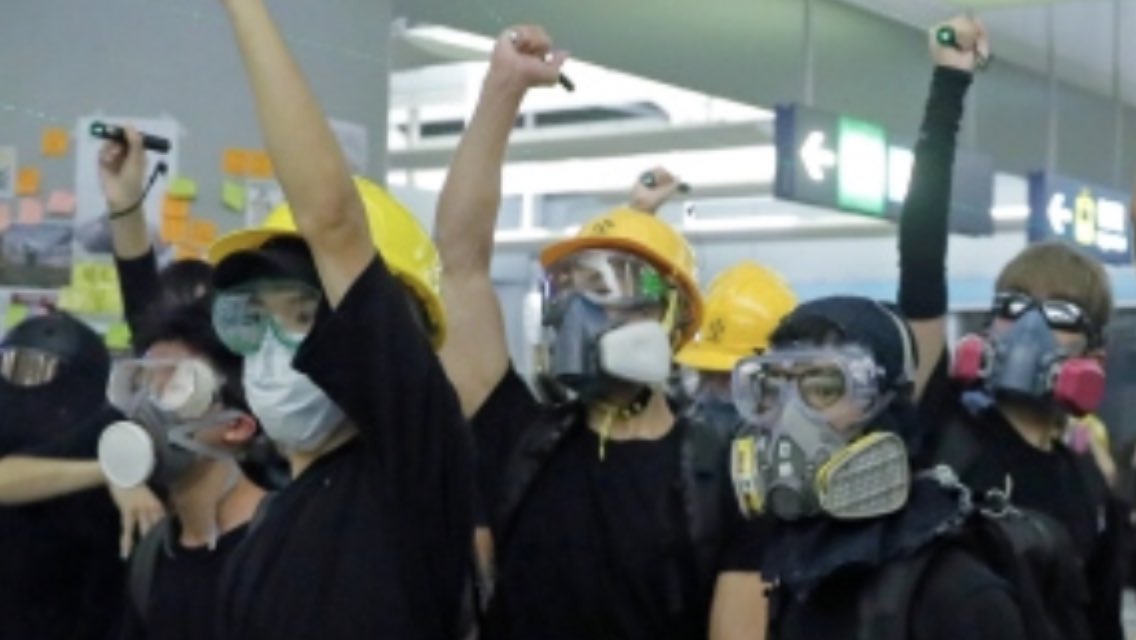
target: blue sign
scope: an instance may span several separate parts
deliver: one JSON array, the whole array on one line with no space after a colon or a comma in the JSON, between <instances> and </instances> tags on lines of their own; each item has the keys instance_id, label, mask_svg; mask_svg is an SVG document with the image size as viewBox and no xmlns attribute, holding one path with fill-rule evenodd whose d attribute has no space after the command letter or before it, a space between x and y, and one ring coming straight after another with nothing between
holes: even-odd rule
<instances>
[{"instance_id":1,"label":"blue sign","mask_svg":"<svg viewBox=\"0 0 1136 640\"><path fill-rule=\"evenodd\" d=\"M898 219L908 190L914 157L911 149L893 143L884 129L878 125L795 104L778 106L776 110L775 138L777 165L774 193L778 198L885 219ZM956 154L949 215L951 232L969 235L989 235L993 233L992 215L994 175L993 164L989 157L960 149Z\"/></svg>"},{"instance_id":2,"label":"blue sign","mask_svg":"<svg viewBox=\"0 0 1136 640\"><path fill-rule=\"evenodd\" d=\"M1027 228L1028 241L1033 243L1056 239L1062 239L1082 249L1104 263L1118 265L1131 264L1132 231L1127 209L1128 195L1116 190L1098 186L1046 172L1041 171L1029 173L1029 194L1030 212Z\"/></svg>"}]
</instances>

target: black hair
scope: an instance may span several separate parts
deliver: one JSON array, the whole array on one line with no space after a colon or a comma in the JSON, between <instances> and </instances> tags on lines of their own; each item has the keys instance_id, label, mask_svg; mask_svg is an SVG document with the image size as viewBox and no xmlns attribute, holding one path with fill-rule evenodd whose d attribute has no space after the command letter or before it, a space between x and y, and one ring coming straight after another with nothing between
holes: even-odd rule
<instances>
[{"instance_id":1,"label":"black hair","mask_svg":"<svg viewBox=\"0 0 1136 640\"><path fill-rule=\"evenodd\" d=\"M207 360L222 377L221 400L229 408L249 412L242 381L243 359L226 348L217 335L212 325L211 300L207 297L197 299L188 304L176 305L157 304L152 306L145 317L136 344L139 351L145 351L158 342L177 342Z\"/></svg>"},{"instance_id":2,"label":"black hair","mask_svg":"<svg viewBox=\"0 0 1136 640\"><path fill-rule=\"evenodd\" d=\"M804 316L785 316L770 337L770 346L777 348L783 348L798 344L818 345L838 344L846 340L846 336L839 324L828 318L817 315L808 315Z\"/></svg>"},{"instance_id":3,"label":"black hair","mask_svg":"<svg viewBox=\"0 0 1136 640\"><path fill-rule=\"evenodd\" d=\"M159 274L159 285L161 293L161 304L170 307L174 307L191 304L200 298L211 299L213 291L212 279L213 267L205 261L194 259L177 260L163 268Z\"/></svg>"}]
</instances>

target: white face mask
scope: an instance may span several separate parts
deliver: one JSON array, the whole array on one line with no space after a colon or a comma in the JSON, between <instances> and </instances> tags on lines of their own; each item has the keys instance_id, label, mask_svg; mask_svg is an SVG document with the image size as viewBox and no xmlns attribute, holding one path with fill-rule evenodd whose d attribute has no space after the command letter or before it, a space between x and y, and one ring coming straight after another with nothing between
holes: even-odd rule
<instances>
[{"instance_id":1,"label":"white face mask","mask_svg":"<svg viewBox=\"0 0 1136 640\"><path fill-rule=\"evenodd\" d=\"M307 452L316 450L332 436L344 422L345 414L312 380L292 367L293 352L270 332L265 337L258 351L245 359L243 383L248 403L270 439L288 451Z\"/></svg>"}]
</instances>

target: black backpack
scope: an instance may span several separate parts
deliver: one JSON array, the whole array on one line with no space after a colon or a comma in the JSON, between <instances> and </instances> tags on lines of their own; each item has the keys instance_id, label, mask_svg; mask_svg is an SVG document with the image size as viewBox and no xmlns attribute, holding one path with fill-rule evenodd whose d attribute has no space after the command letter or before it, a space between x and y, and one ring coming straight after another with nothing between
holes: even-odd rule
<instances>
[{"instance_id":1,"label":"black backpack","mask_svg":"<svg viewBox=\"0 0 1136 640\"><path fill-rule=\"evenodd\" d=\"M729 481L727 466L730 441L721 431L710 428L687 416L676 421L675 428L681 430L679 491L683 510L686 541L692 546L699 593L711 593L716 578L722 538L722 511ZM515 523L515 518L549 460L572 429L585 422L582 404L571 403L557 406L549 410L541 421L524 431L508 463L499 504L494 516L495 530L500 540L507 540ZM672 604L677 607L683 606L681 593L687 587L676 578L671 586Z\"/></svg>"}]
</instances>

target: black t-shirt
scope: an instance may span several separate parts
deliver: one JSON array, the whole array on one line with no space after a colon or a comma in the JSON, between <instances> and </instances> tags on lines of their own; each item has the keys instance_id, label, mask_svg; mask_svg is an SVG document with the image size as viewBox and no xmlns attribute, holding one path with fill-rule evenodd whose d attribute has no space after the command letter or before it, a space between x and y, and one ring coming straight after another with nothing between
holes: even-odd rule
<instances>
[{"instance_id":1,"label":"black t-shirt","mask_svg":"<svg viewBox=\"0 0 1136 640\"><path fill-rule=\"evenodd\" d=\"M272 500L262 520L234 554L221 588L221 637L244 640L400 638L446 638L456 636L464 589L471 564L472 524L472 451L457 397L427 339L411 318L402 287L377 258L359 277L334 312L325 306L297 355L294 366L308 375L341 407L359 431L357 439L318 460Z\"/></svg>"},{"instance_id":2,"label":"black t-shirt","mask_svg":"<svg viewBox=\"0 0 1136 640\"><path fill-rule=\"evenodd\" d=\"M147 611L145 620L138 614L137 603L131 602L131 585L127 584L122 640L213 640L216 628L217 590L225 564L245 535L248 526L241 526L218 538L216 547L185 548L177 541L180 534L177 525L171 522L169 550L163 547L159 552L152 579L149 598L144 605Z\"/></svg>"},{"instance_id":3,"label":"black t-shirt","mask_svg":"<svg viewBox=\"0 0 1136 640\"><path fill-rule=\"evenodd\" d=\"M974 557L960 550L943 550L930 562L917 588L907 615L907 637L913 640L1027 640L1022 616L1010 585ZM769 640L813 640L857 637L863 589L872 576L865 571L849 571L830 577L803 600L787 593L779 594L778 616Z\"/></svg>"},{"instance_id":4,"label":"black t-shirt","mask_svg":"<svg viewBox=\"0 0 1136 640\"><path fill-rule=\"evenodd\" d=\"M679 464L682 429L677 427L657 441L609 441L601 461L599 437L582 423L574 427L550 456L521 505L506 536L496 531L500 580L485 637L550 640L561 638L698 638L706 635L711 594L698 592L693 545L689 543ZM544 411L515 372L509 371L474 419L482 491L491 507L499 500L509 457L522 430L537 424ZM743 523L733 502L723 495L724 547L721 552L721 570L757 572L760 561L759 537Z\"/></svg>"},{"instance_id":5,"label":"black t-shirt","mask_svg":"<svg viewBox=\"0 0 1136 640\"><path fill-rule=\"evenodd\" d=\"M993 404L977 410L964 407L960 391L946 379L944 367L938 367L920 408L925 416L934 417L937 431L931 434L933 443L943 437L943 428L967 428L983 451L969 469L960 471L963 482L980 494L992 489L1010 489L1011 500L1019 506L1043 513L1064 525L1084 564L1086 583L1092 594L1088 618L1098 639L1119 640L1124 637L1121 625L1121 596L1126 545L1123 539L1126 529L1118 518L1120 510L1111 500L1104 480L1094 465L1076 459L1077 455L1058 441L1049 451L1038 450L1022 438ZM1102 504L1098 496L1106 496Z\"/></svg>"},{"instance_id":6,"label":"black t-shirt","mask_svg":"<svg viewBox=\"0 0 1136 640\"><path fill-rule=\"evenodd\" d=\"M121 606L123 564L119 557L119 515L106 490L98 488L51 500L17 507L0 507L0 591L0 638L33 638L37 640L80 639L100 640L110 637ZM98 435L106 424L118 419L119 415L108 407L64 436L46 443L12 453L18 455L83 460L95 459Z\"/></svg>"}]
</instances>

